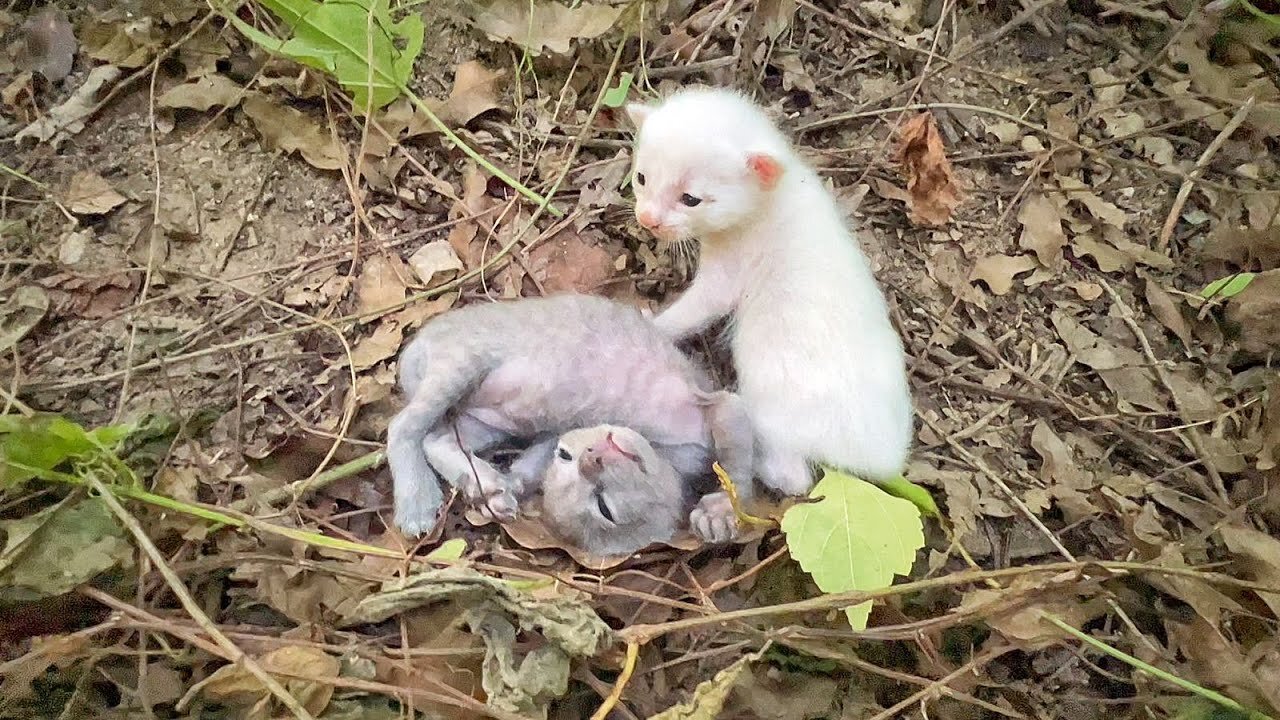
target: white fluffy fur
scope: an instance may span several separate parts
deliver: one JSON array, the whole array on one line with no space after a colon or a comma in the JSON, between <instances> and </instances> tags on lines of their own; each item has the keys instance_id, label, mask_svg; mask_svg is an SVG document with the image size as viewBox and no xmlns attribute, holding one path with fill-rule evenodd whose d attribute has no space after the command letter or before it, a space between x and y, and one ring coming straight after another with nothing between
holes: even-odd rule
<instances>
[{"instance_id":1,"label":"white fluffy fur","mask_svg":"<svg viewBox=\"0 0 1280 720\"><path fill-rule=\"evenodd\" d=\"M688 87L655 106L629 106L628 111L638 128L635 163L636 213L659 236L671 241L700 240L700 269L687 291L655 320L669 336L679 339L703 330L720 317L731 314L731 349L739 377L739 391L758 433L757 467L763 483L792 495L807 492L813 484L808 462L832 464L871 480L887 480L903 472L912 438L912 407L901 340L890 323L886 303L867 262L835 202L816 173L802 161L762 109L744 97L726 89ZM750 166L750 157L774 160L782 172L772 187ZM684 193L702 200L692 208L680 200Z\"/></svg>"}]
</instances>

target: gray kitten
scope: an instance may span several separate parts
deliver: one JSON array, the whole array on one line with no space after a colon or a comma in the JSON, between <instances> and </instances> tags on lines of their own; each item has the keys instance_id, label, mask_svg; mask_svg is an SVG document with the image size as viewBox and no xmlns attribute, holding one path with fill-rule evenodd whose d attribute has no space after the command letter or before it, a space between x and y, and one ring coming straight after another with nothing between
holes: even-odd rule
<instances>
[{"instance_id":1,"label":"gray kitten","mask_svg":"<svg viewBox=\"0 0 1280 720\"><path fill-rule=\"evenodd\" d=\"M718 510L714 503L695 503L693 488L653 447L642 435L627 427L603 425L571 431L560 437L554 460L547 468L542 482L544 520L558 535L601 557L628 555L656 542L672 542L688 514L691 527L702 538L716 543L731 540L736 530L731 504L727 513Z\"/></svg>"},{"instance_id":2,"label":"gray kitten","mask_svg":"<svg viewBox=\"0 0 1280 720\"><path fill-rule=\"evenodd\" d=\"M429 320L400 355L400 384L408 403L391 421L388 432L388 459L394 482L395 522L406 535L417 536L433 528L443 499L437 471L467 499L498 519L515 517L518 500L540 485L556 451L559 436L571 430L602 425L623 426L641 435L684 482L707 477L714 459L750 493L754 442L750 424L736 394L712 390L709 378L635 309L600 297L570 294L466 306ZM729 539L736 522L723 492L705 496L694 513L712 540ZM514 439L535 440L505 474L477 455ZM654 485L634 483L612 503L617 508L654 504Z\"/></svg>"}]
</instances>

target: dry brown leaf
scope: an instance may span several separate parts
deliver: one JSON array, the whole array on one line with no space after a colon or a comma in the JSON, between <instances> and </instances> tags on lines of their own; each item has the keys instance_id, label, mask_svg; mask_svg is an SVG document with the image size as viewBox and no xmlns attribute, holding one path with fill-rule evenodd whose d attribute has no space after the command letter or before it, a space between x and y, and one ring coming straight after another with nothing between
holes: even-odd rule
<instances>
[{"instance_id":1,"label":"dry brown leaf","mask_svg":"<svg viewBox=\"0 0 1280 720\"><path fill-rule=\"evenodd\" d=\"M1019 241L1020 247L1034 252L1041 265L1046 268L1053 270L1060 268L1063 263L1062 250L1067 241L1062 225L1062 216L1058 205L1042 194L1037 193L1026 200L1019 212L1018 219L1023 228Z\"/></svg>"},{"instance_id":2,"label":"dry brown leaf","mask_svg":"<svg viewBox=\"0 0 1280 720\"><path fill-rule=\"evenodd\" d=\"M258 95L249 91L226 76L218 74L212 74L201 77L195 81L178 85L170 89L157 98L157 103L160 107L192 109L203 112L215 106L234 107L240 104L249 94Z\"/></svg>"},{"instance_id":3,"label":"dry brown leaf","mask_svg":"<svg viewBox=\"0 0 1280 720\"><path fill-rule=\"evenodd\" d=\"M1059 175L1055 178L1059 186L1064 192L1069 201L1080 203L1097 219L1118 229L1123 229L1126 221L1126 214L1114 204L1104 200L1095 193L1079 180L1073 177Z\"/></svg>"},{"instance_id":4,"label":"dry brown leaf","mask_svg":"<svg viewBox=\"0 0 1280 720\"><path fill-rule=\"evenodd\" d=\"M938 227L949 221L962 196L931 112L924 112L904 123L899 132L898 160L902 164L910 197L908 204L910 218L913 223Z\"/></svg>"},{"instance_id":5,"label":"dry brown leaf","mask_svg":"<svg viewBox=\"0 0 1280 720\"><path fill-rule=\"evenodd\" d=\"M1280 541L1271 535L1251 528L1237 525L1228 525L1219 530L1228 548L1233 554L1233 564L1240 568L1255 581L1273 587L1280 587ZM1275 618L1280 618L1280 593L1259 592L1258 596L1269 606Z\"/></svg>"},{"instance_id":6,"label":"dry brown leaf","mask_svg":"<svg viewBox=\"0 0 1280 720\"><path fill-rule=\"evenodd\" d=\"M596 291L615 275L614 260L616 252L594 242L590 242L571 230L566 230L541 243L529 252L529 270L538 278L547 293L571 291L590 293Z\"/></svg>"},{"instance_id":7,"label":"dry brown leaf","mask_svg":"<svg viewBox=\"0 0 1280 720\"><path fill-rule=\"evenodd\" d=\"M1185 602L1195 610L1198 615L1216 628L1220 627L1223 610L1238 612L1244 611L1241 605L1206 582L1194 577L1154 573L1146 579L1154 586ZM1164 567L1180 569L1191 569L1177 545L1158 542L1156 546L1161 548L1160 555L1155 564Z\"/></svg>"},{"instance_id":8,"label":"dry brown leaf","mask_svg":"<svg viewBox=\"0 0 1280 720\"><path fill-rule=\"evenodd\" d=\"M1239 325L1241 331L1238 340L1241 348L1249 352L1268 353L1280 346L1280 269L1258 274L1244 290L1229 301L1227 316L1230 321Z\"/></svg>"},{"instance_id":9,"label":"dry brown leaf","mask_svg":"<svg viewBox=\"0 0 1280 720\"><path fill-rule=\"evenodd\" d=\"M1133 405L1156 411L1167 411L1167 404L1142 354L1131 348L1122 347L1096 334L1062 311L1054 311L1049 318L1069 350L1077 356L1077 361L1097 371L1107 387L1121 399Z\"/></svg>"},{"instance_id":10,"label":"dry brown leaf","mask_svg":"<svg viewBox=\"0 0 1280 720\"><path fill-rule=\"evenodd\" d=\"M397 254L378 254L367 259L357 279L356 287L358 311L361 315L377 312L401 304L407 297L407 281L410 271Z\"/></svg>"},{"instance_id":11,"label":"dry brown leaf","mask_svg":"<svg viewBox=\"0 0 1280 720\"><path fill-rule=\"evenodd\" d=\"M263 669L272 674L285 675L279 679L287 690L314 716L322 714L333 695L334 685L323 680L337 678L341 665L339 660L316 648L288 645L269 652L258 660ZM233 706L265 706L273 697L260 680L248 672L241 663L232 663L221 667L207 678L191 687L177 706L181 709L198 694L215 702ZM322 680L290 679L287 675L301 675Z\"/></svg>"},{"instance_id":12,"label":"dry brown leaf","mask_svg":"<svg viewBox=\"0 0 1280 720\"><path fill-rule=\"evenodd\" d=\"M1280 377L1271 382L1267 389L1268 400L1264 411L1263 424L1257 436L1261 446L1258 455L1257 466L1259 470L1266 471L1276 468L1280 463Z\"/></svg>"},{"instance_id":13,"label":"dry brown leaf","mask_svg":"<svg viewBox=\"0 0 1280 720\"><path fill-rule=\"evenodd\" d=\"M464 266L454 250L447 240L435 240L418 249L409 259L409 264L423 284L428 287L450 280L459 272L463 270Z\"/></svg>"},{"instance_id":14,"label":"dry brown leaf","mask_svg":"<svg viewBox=\"0 0 1280 720\"><path fill-rule=\"evenodd\" d=\"M72 26L63 13L55 7L49 6L39 12L31 14L21 28L22 36L11 50L16 64L21 70L39 73L52 82L59 82L72 72L77 43Z\"/></svg>"},{"instance_id":15,"label":"dry brown leaf","mask_svg":"<svg viewBox=\"0 0 1280 720\"><path fill-rule=\"evenodd\" d=\"M1176 372L1165 372L1171 390L1175 396L1183 421L1187 423L1198 423L1216 419L1224 414L1224 408L1205 387L1203 382L1192 378L1198 371L1198 366L1183 364Z\"/></svg>"},{"instance_id":16,"label":"dry brown leaf","mask_svg":"<svg viewBox=\"0 0 1280 720\"><path fill-rule=\"evenodd\" d=\"M1177 673L1182 677L1195 677L1200 684L1214 688L1249 706L1271 712L1280 711L1280 687L1270 686L1262 682L1249 666L1237 646L1225 638L1221 632L1198 615L1188 624L1170 620L1165 622L1171 648L1180 650L1187 662Z\"/></svg>"},{"instance_id":17,"label":"dry brown leaf","mask_svg":"<svg viewBox=\"0 0 1280 720\"><path fill-rule=\"evenodd\" d=\"M456 71L453 86L447 99L435 108L438 117L447 124L455 126L464 125L484 112L499 107L497 97L497 81L506 73L501 70L494 71L486 68L480 62L472 60L459 65Z\"/></svg>"},{"instance_id":18,"label":"dry brown leaf","mask_svg":"<svg viewBox=\"0 0 1280 720\"><path fill-rule=\"evenodd\" d=\"M334 136L317 122L299 110L279 104L260 94L246 96L242 103L244 112L253 122L267 146L287 153L297 151L310 165L325 170L334 170L342 167L346 158L346 151Z\"/></svg>"},{"instance_id":19,"label":"dry brown leaf","mask_svg":"<svg viewBox=\"0 0 1280 720\"><path fill-rule=\"evenodd\" d=\"M1101 296L1104 291L1101 285L1087 281L1077 281L1066 284L1082 299L1088 301L1092 301Z\"/></svg>"},{"instance_id":20,"label":"dry brown leaf","mask_svg":"<svg viewBox=\"0 0 1280 720\"><path fill-rule=\"evenodd\" d=\"M1071 241L1072 249L1076 257L1093 257L1098 269L1105 273L1132 268L1135 263L1128 256L1111 246L1101 242L1095 237L1085 232L1074 236Z\"/></svg>"},{"instance_id":21,"label":"dry brown leaf","mask_svg":"<svg viewBox=\"0 0 1280 720\"><path fill-rule=\"evenodd\" d=\"M88 171L80 171L73 176L64 197L65 204L71 212L81 215L97 215L104 214L124 203L128 199L114 190L104 178L96 173Z\"/></svg>"},{"instance_id":22,"label":"dry brown leaf","mask_svg":"<svg viewBox=\"0 0 1280 720\"><path fill-rule=\"evenodd\" d=\"M1077 466L1072 449L1060 438L1044 420L1037 420L1032 432L1030 440L1031 446L1042 459L1041 478L1046 485L1063 485L1076 489L1087 489L1094 485L1092 475Z\"/></svg>"},{"instance_id":23,"label":"dry brown leaf","mask_svg":"<svg viewBox=\"0 0 1280 720\"><path fill-rule=\"evenodd\" d=\"M352 350L351 361L355 371L363 371L386 359L394 356L399 351L403 338L403 331L399 324L390 320L384 320L377 327L371 335L360 340Z\"/></svg>"},{"instance_id":24,"label":"dry brown leaf","mask_svg":"<svg viewBox=\"0 0 1280 720\"><path fill-rule=\"evenodd\" d=\"M970 281L984 281L992 293L998 296L1008 293L1012 287L1014 278L1019 274L1029 271L1037 267L1036 259L1028 255L1011 256L1005 255L993 255L981 259L976 262L970 277Z\"/></svg>"},{"instance_id":25,"label":"dry brown leaf","mask_svg":"<svg viewBox=\"0 0 1280 720\"><path fill-rule=\"evenodd\" d=\"M1021 577L1014 580L1008 589L977 589L965 593L958 610L967 610L987 606L980 610L986 624L1012 642L1025 649L1041 648L1061 641L1067 634L1042 618L1046 612L1075 627L1081 627L1106 607L1100 599L1082 600L1062 587L1050 588L1053 583L1032 577Z\"/></svg>"},{"instance_id":26,"label":"dry brown leaf","mask_svg":"<svg viewBox=\"0 0 1280 720\"><path fill-rule=\"evenodd\" d=\"M533 3L522 0L495 0L477 14L474 20L475 26L496 40L510 41L526 49L535 55L540 55L545 48L556 54L568 54L573 39L594 39L611 29L625 7L582 2L570 7L551 0Z\"/></svg>"},{"instance_id":27,"label":"dry brown leaf","mask_svg":"<svg viewBox=\"0 0 1280 720\"><path fill-rule=\"evenodd\" d=\"M1180 303L1157 282L1151 278L1147 278L1145 282L1145 296L1152 313L1160 323L1177 336L1185 348L1191 348L1191 330L1180 309Z\"/></svg>"}]
</instances>

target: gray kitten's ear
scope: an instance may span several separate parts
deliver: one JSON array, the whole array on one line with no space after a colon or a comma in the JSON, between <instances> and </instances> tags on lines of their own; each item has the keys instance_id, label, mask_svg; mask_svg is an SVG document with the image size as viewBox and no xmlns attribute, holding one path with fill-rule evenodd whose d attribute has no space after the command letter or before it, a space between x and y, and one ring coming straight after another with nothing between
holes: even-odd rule
<instances>
[{"instance_id":1,"label":"gray kitten's ear","mask_svg":"<svg viewBox=\"0 0 1280 720\"><path fill-rule=\"evenodd\" d=\"M634 127L638 130L641 128L644 122L654 109L652 106L641 103L628 103L625 107L627 113Z\"/></svg>"}]
</instances>

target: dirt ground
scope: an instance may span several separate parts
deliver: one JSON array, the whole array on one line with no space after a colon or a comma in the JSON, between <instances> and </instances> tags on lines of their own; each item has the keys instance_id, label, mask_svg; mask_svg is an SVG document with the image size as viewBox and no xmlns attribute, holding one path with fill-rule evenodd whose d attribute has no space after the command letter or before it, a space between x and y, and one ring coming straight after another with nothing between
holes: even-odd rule
<instances>
[{"instance_id":1,"label":"dirt ground","mask_svg":"<svg viewBox=\"0 0 1280 720\"><path fill-rule=\"evenodd\" d=\"M99 553L110 571L57 593L0 596L0 717L588 717L605 703L615 718L648 718L702 691L700 710L666 718L1280 717L1280 472L1280 182L1280 4L1082 0L648 0L631 4L437 0L412 6L427 32L408 84L483 162L470 158L401 97L366 123L332 77L264 52L221 14L178 0L133 1L9 6L0 19L10 50L0 58L0 237L0 392L7 416L54 412L87 428L134 423L155 429L137 486L161 496L244 513L240 530L141 503L128 505L157 555L115 524L120 540L29 525L72 490L35 481L6 487L0 518L7 541L0 572L14 582L28 535L71 566ZM778 606L820 595L775 531L729 548L659 548L604 570L590 569L534 531L475 525L455 506L438 534L415 547L390 528L390 477L376 455L397 405L395 353L423 320L463 303L580 290L657 308L687 283L696 263L688 248L662 247L631 216L626 114L600 97L625 71L635 100L695 81L739 86L770 106L849 211L907 346L917 414L917 440L907 478L930 489L942 508L908 581L931 580L876 605L868 631L853 633L839 611ZM407 556L462 537L469 575L449 578L447 600L398 615L369 611L367 598L411 569ZM938 129L928 170L954 176L957 203L914 174L898 128L927 111ZM566 628L581 607L618 633L591 652L569 650L546 617L552 605ZM387 556L339 551L261 529L264 523L383 548ZM1042 619L1046 613L1194 688L1156 677ZM532 587L536 612L487 583L498 575ZM545 213L493 174L495 168L553 201ZM303 704L279 705L260 669L280 678ZM270 28L267 2L238 7L239 20Z\"/></svg>"}]
</instances>

